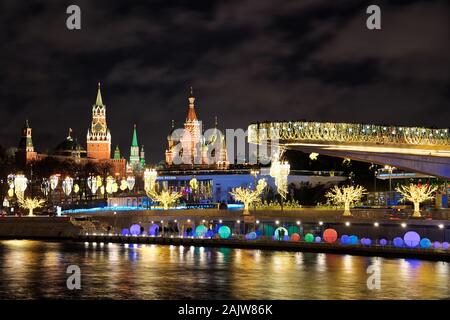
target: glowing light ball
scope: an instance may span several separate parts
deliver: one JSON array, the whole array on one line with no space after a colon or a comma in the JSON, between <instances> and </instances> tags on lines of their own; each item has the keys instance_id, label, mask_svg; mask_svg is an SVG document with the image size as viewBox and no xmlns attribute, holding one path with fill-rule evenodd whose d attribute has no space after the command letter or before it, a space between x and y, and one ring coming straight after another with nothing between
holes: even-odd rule
<instances>
[{"instance_id":1,"label":"glowing light ball","mask_svg":"<svg viewBox=\"0 0 450 320\"><path fill-rule=\"evenodd\" d=\"M387 240L385 239L381 239L379 243L380 243L381 246L386 246L387 244Z\"/></svg>"},{"instance_id":2,"label":"glowing light ball","mask_svg":"<svg viewBox=\"0 0 450 320\"><path fill-rule=\"evenodd\" d=\"M424 238L420 240L420 247L424 249L427 249L431 247L431 242L428 238Z\"/></svg>"},{"instance_id":3,"label":"glowing light ball","mask_svg":"<svg viewBox=\"0 0 450 320\"><path fill-rule=\"evenodd\" d=\"M245 238L247 240L255 240L257 238L257 234L255 232L251 232L247 234L246 233Z\"/></svg>"},{"instance_id":4,"label":"glowing light ball","mask_svg":"<svg viewBox=\"0 0 450 320\"><path fill-rule=\"evenodd\" d=\"M211 238L215 235L214 234L213 230L208 230L205 235L205 237L210 238Z\"/></svg>"},{"instance_id":5,"label":"glowing light ball","mask_svg":"<svg viewBox=\"0 0 450 320\"><path fill-rule=\"evenodd\" d=\"M393 243L395 247L403 247L404 243L403 239L401 237L397 237L393 239Z\"/></svg>"},{"instance_id":6,"label":"glowing light ball","mask_svg":"<svg viewBox=\"0 0 450 320\"><path fill-rule=\"evenodd\" d=\"M361 244L364 245L366 238L361 238L360 241Z\"/></svg>"},{"instance_id":7,"label":"glowing light ball","mask_svg":"<svg viewBox=\"0 0 450 320\"><path fill-rule=\"evenodd\" d=\"M133 224L130 228L129 230L132 236L133 235L139 235L141 232L141 226L138 224Z\"/></svg>"},{"instance_id":8,"label":"glowing light ball","mask_svg":"<svg viewBox=\"0 0 450 320\"><path fill-rule=\"evenodd\" d=\"M296 241L296 242L300 240L300 235L297 233L293 233L291 236L291 241Z\"/></svg>"},{"instance_id":9,"label":"glowing light ball","mask_svg":"<svg viewBox=\"0 0 450 320\"><path fill-rule=\"evenodd\" d=\"M159 226L156 224L152 224L149 228L149 235L153 236L157 235L157 234L159 230Z\"/></svg>"},{"instance_id":10,"label":"glowing light ball","mask_svg":"<svg viewBox=\"0 0 450 320\"><path fill-rule=\"evenodd\" d=\"M435 241L433 245L434 249L440 249L441 247L441 243L439 241Z\"/></svg>"},{"instance_id":11,"label":"glowing light ball","mask_svg":"<svg viewBox=\"0 0 450 320\"><path fill-rule=\"evenodd\" d=\"M231 229L227 226L221 226L218 231L220 238L224 239L228 239L230 237L231 233Z\"/></svg>"},{"instance_id":12,"label":"glowing light ball","mask_svg":"<svg viewBox=\"0 0 450 320\"><path fill-rule=\"evenodd\" d=\"M341 244L346 245L350 243L350 239L348 235L342 235L340 239Z\"/></svg>"},{"instance_id":13,"label":"glowing light ball","mask_svg":"<svg viewBox=\"0 0 450 320\"><path fill-rule=\"evenodd\" d=\"M306 242L311 243L314 241L314 237L313 234L309 233L308 232L305 236L305 238L304 238Z\"/></svg>"},{"instance_id":14,"label":"glowing light ball","mask_svg":"<svg viewBox=\"0 0 450 320\"><path fill-rule=\"evenodd\" d=\"M337 240L338 236L336 230L329 228L331 229L326 229L323 234L324 241L328 243L333 243Z\"/></svg>"},{"instance_id":15,"label":"glowing light ball","mask_svg":"<svg viewBox=\"0 0 450 320\"><path fill-rule=\"evenodd\" d=\"M315 237L314 241L317 243L320 243L322 240L320 236L316 236L318 237Z\"/></svg>"},{"instance_id":16,"label":"glowing light ball","mask_svg":"<svg viewBox=\"0 0 450 320\"><path fill-rule=\"evenodd\" d=\"M358 244L359 239L358 238L356 235L352 235L349 237L350 243L351 245L355 245Z\"/></svg>"},{"instance_id":17,"label":"glowing light ball","mask_svg":"<svg viewBox=\"0 0 450 320\"><path fill-rule=\"evenodd\" d=\"M448 242L444 242L442 243L442 247L444 250L448 250L449 248L449 243Z\"/></svg>"},{"instance_id":18,"label":"glowing light ball","mask_svg":"<svg viewBox=\"0 0 450 320\"><path fill-rule=\"evenodd\" d=\"M405 234L403 238L404 242L406 245L407 246L413 248L418 246L420 242L420 236L417 232L411 231L410 231L406 233Z\"/></svg>"},{"instance_id":19,"label":"glowing light ball","mask_svg":"<svg viewBox=\"0 0 450 320\"><path fill-rule=\"evenodd\" d=\"M364 238L364 240L363 245L366 246L370 246L372 244L372 240L368 238Z\"/></svg>"},{"instance_id":20,"label":"glowing light ball","mask_svg":"<svg viewBox=\"0 0 450 320\"><path fill-rule=\"evenodd\" d=\"M195 232L198 237L204 237L208 230L206 226L202 225L200 225L196 227Z\"/></svg>"},{"instance_id":21,"label":"glowing light ball","mask_svg":"<svg viewBox=\"0 0 450 320\"><path fill-rule=\"evenodd\" d=\"M283 239L285 241L289 241L290 239L291 238L287 235L285 235Z\"/></svg>"},{"instance_id":22,"label":"glowing light ball","mask_svg":"<svg viewBox=\"0 0 450 320\"><path fill-rule=\"evenodd\" d=\"M121 234L125 236L130 234L130 232L128 228L124 228L123 230L122 228Z\"/></svg>"}]
</instances>

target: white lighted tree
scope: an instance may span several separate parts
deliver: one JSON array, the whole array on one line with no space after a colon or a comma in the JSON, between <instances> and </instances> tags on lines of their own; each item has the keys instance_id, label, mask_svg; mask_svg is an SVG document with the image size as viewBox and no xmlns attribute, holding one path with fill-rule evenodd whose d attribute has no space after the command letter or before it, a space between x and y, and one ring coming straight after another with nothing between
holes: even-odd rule
<instances>
[{"instance_id":1,"label":"white lighted tree","mask_svg":"<svg viewBox=\"0 0 450 320\"><path fill-rule=\"evenodd\" d=\"M270 176L274 178L274 181L278 192L283 199L286 199L288 191L288 176L290 172L290 166L288 162L282 162L277 158L279 157L275 157L272 161L272 163L270 169Z\"/></svg>"},{"instance_id":2,"label":"white lighted tree","mask_svg":"<svg viewBox=\"0 0 450 320\"><path fill-rule=\"evenodd\" d=\"M34 213L34 209L40 208L45 202L45 200L37 198L26 198L24 199L23 197L19 196L18 199L20 206L21 207L28 210L29 212L28 216L34 216L33 211Z\"/></svg>"},{"instance_id":3,"label":"white lighted tree","mask_svg":"<svg viewBox=\"0 0 450 320\"><path fill-rule=\"evenodd\" d=\"M240 187L233 189L233 191L229 193L234 197L235 200L243 203L244 205L244 214L249 214L249 207L253 202L257 201L267 184L265 180L264 179L260 179L257 185L255 190L253 190L249 188L242 188Z\"/></svg>"},{"instance_id":4,"label":"white lighted tree","mask_svg":"<svg viewBox=\"0 0 450 320\"><path fill-rule=\"evenodd\" d=\"M419 185L411 184L408 186L401 186L395 189L403 196L402 201L406 201L405 200L413 202L414 206L414 210L413 217L421 217L420 212L420 203L424 202L424 201L433 199L433 194L436 192L437 188L430 185Z\"/></svg>"},{"instance_id":5,"label":"white lighted tree","mask_svg":"<svg viewBox=\"0 0 450 320\"><path fill-rule=\"evenodd\" d=\"M153 201L158 202L162 205L163 205L164 210L168 210L169 206L173 205L181 196L181 193L172 191L168 191L164 190L159 193L154 190L149 190L151 191L147 191L147 194Z\"/></svg>"},{"instance_id":6,"label":"white lighted tree","mask_svg":"<svg viewBox=\"0 0 450 320\"><path fill-rule=\"evenodd\" d=\"M343 216L351 216L350 207L351 205L360 200L365 192L365 188L361 186L341 186L343 187L334 186L330 191L326 193L326 197L330 199L334 204L339 205L344 205L344 211Z\"/></svg>"}]
</instances>

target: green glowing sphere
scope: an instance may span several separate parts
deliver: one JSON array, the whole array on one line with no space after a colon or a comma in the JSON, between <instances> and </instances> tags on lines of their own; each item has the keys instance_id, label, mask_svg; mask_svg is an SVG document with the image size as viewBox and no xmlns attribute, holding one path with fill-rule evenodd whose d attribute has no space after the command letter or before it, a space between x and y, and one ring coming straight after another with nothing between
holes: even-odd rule
<instances>
[{"instance_id":1,"label":"green glowing sphere","mask_svg":"<svg viewBox=\"0 0 450 320\"><path fill-rule=\"evenodd\" d=\"M306 242L311 243L314 241L314 235L310 233L307 233L304 238Z\"/></svg>"},{"instance_id":2,"label":"green glowing sphere","mask_svg":"<svg viewBox=\"0 0 450 320\"><path fill-rule=\"evenodd\" d=\"M205 235L208 230L205 225L199 225L198 227L197 225L195 232L198 237L201 237L205 236Z\"/></svg>"},{"instance_id":3,"label":"green glowing sphere","mask_svg":"<svg viewBox=\"0 0 450 320\"><path fill-rule=\"evenodd\" d=\"M231 234L231 229L227 226L221 226L218 231L220 238L225 239L229 238Z\"/></svg>"}]
</instances>

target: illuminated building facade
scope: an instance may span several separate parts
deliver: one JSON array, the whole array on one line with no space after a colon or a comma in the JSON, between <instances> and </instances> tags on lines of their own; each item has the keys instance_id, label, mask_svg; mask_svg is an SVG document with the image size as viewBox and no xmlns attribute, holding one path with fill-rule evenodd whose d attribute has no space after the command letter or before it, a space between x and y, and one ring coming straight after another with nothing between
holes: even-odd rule
<instances>
[{"instance_id":1,"label":"illuminated building facade","mask_svg":"<svg viewBox=\"0 0 450 320\"><path fill-rule=\"evenodd\" d=\"M134 125L134 127L132 139L132 143L130 149L130 156L127 170L128 172L132 172L136 174L141 174L145 168L145 156L144 147L143 145L140 149L138 143L136 125Z\"/></svg>"},{"instance_id":2,"label":"illuminated building facade","mask_svg":"<svg viewBox=\"0 0 450 320\"><path fill-rule=\"evenodd\" d=\"M92 120L91 127L88 131L87 136L87 157L100 160L106 160L110 159L111 151L111 135L109 130L107 126L106 117L106 107L103 103L100 88L100 82L98 86L96 101L92 108Z\"/></svg>"},{"instance_id":3,"label":"illuminated building facade","mask_svg":"<svg viewBox=\"0 0 450 320\"><path fill-rule=\"evenodd\" d=\"M217 128L217 120L215 130L207 142L203 136L202 122L197 117L195 106L195 98L192 88L188 97L188 112L181 135L176 135L174 123L172 120L172 129L168 136L168 148L165 153L166 165L169 168L173 168L180 169L184 168L189 169L195 168L200 169L226 169L230 166L227 160L227 154L224 135L221 134Z\"/></svg>"}]
</instances>

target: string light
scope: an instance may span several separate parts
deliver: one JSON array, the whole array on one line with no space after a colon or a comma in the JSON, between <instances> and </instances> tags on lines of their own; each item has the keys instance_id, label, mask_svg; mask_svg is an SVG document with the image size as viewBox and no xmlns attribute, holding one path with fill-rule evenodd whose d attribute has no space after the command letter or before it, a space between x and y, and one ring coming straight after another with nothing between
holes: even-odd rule
<instances>
[{"instance_id":1,"label":"string light","mask_svg":"<svg viewBox=\"0 0 450 320\"><path fill-rule=\"evenodd\" d=\"M433 194L438 188L430 185L422 185L422 186L411 184L408 186L401 186L395 189L403 196L402 201L407 200L413 202L414 206L414 210L413 217L421 217L420 212L420 203L427 200L433 199Z\"/></svg>"},{"instance_id":2,"label":"string light","mask_svg":"<svg viewBox=\"0 0 450 320\"><path fill-rule=\"evenodd\" d=\"M327 197L333 202L337 205L344 205L344 211L343 216L351 216L350 208L351 204L352 204L360 200L365 191L366 191L364 187L360 186L341 186L343 187L334 186L330 191L326 193L326 197Z\"/></svg>"}]
</instances>

